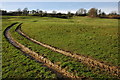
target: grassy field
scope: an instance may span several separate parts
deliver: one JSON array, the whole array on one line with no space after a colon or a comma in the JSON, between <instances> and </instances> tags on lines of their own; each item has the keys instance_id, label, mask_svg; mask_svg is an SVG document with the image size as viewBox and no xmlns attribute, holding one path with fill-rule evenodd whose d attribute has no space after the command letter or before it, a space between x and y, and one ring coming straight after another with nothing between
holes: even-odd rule
<instances>
[{"instance_id":1,"label":"grassy field","mask_svg":"<svg viewBox=\"0 0 120 80\"><path fill-rule=\"evenodd\" d=\"M103 78L112 77L105 72L103 72L101 73L99 69L94 69L94 70L91 68L87 67L87 66L82 64L75 59L73 59L64 55L54 52L53 52L50 50L41 46L37 45L34 43L33 43L25 38L21 36L17 33L12 30L15 30L15 26L14 28L12 28L11 32L15 39L26 46L27 47L32 50L47 58L54 63L57 64L63 68L65 68L67 71L72 72L75 74L73 75L81 76L90 77Z\"/></svg>"},{"instance_id":2,"label":"grassy field","mask_svg":"<svg viewBox=\"0 0 120 80\"><path fill-rule=\"evenodd\" d=\"M3 49L2 54L2 78L10 79L15 78L15 79L26 78L30 79L34 78L32 79L36 78L45 79L50 78L54 79L52 78L57 78L56 74L55 74L48 69L48 68L43 66L42 64L35 61L36 60L32 60L27 56L23 55L23 53L14 47L6 40L4 36L2 36L2 45ZM3 19L2 26L3 32L4 30L4 29L13 23L17 21L14 21L8 20L7 17L5 17L6 19ZM22 19L19 19L19 21L22 21Z\"/></svg>"},{"instance_id":3,"label":"grassy field","mask_svg":"<svg viewBox=\"0 0 120 80\"><path fill-rule=\"evenodd\" d=\"M120 64L117 59L118 59L118 33L117 20L113 19L104 19L94 18L94 19L86 17L75 17L72 19L49 18L45 17L41 18L42 17L25 17L7 16L3 16L3 32L6 27L15 22L23 22L22 29L26 34L33 38L37 40L60 48L75 53L84 54L82 55L90 56L96 59L104 61L117 66L118 65ZM27 57L21 52L15 48L10 44L9 44L3 36L3 78L10 78L14 77L18 78L20 74L21 76L19 77L28 78L35 77L44 79L47 78L55 78L58 77L47 68L42 66L42 64L35 62L37 61L32 60ZM93 77L100 78L104 78L113 77L105 72L102 72L97 69L92 70L94 69L87 67L88 66L82 64L75 59L73 59L52 51L41 46L35 44L21 36L16 32L14 32L14 28L15 29L17 25L15 25L10 32L11 32L13 37L19 42L23 44L27 47L52 61L52 62L57 64L61 66L62 68L66 68L67 71L72 72L76 75L80 76Z\"/></svg>"},{"instance_id":4,"label":"grassy field","mask_svg":"<svg viewBox=\"0 0 120 80\"><path fill-rule=\"evenodd\" d=\"M94 18L94 19L86 17L76 17L72 19L68 19L48 18L32 19L32 21L25 23L22 26L22 30L31 37L37 40L54 46L65 50L68 51L75 53L84 54L82 55L90 56L96 59L101 60L108 63L112 63L114 65L120 65L120 63L118 63L118 20L114 19L104 19Z\"/></svg>"}]
</instances>

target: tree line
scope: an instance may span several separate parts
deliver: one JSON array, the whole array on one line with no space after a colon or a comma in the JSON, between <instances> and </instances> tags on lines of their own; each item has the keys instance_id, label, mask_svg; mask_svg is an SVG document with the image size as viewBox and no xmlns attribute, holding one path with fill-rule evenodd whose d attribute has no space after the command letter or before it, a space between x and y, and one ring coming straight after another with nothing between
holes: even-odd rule
<instances>
[{"instance_id":1,"label":"tree line","mask_svg":"<svg viewBox=\"0 0 120 80\"><path fill-rule=\"evenodd\" d=\"M74 16L88 16L94 18L94 17L109 18L120 18L120 17L119 13L118 15L117 12L113 11L111 13L107 14L100 9L101 10L99 10L95 8L91 8L91 9L87 11L86 9L82 8L76 11L76 13L71 13L69 10L68 13L60 13L62 12L57 13L57 11L52 11L52 13L47 13L47 11L43 11L38 9L34 10L30 10L32 11L28 10L28 8L24 8L22 11L19 7L17 10L18 11L14 11L8 12L5 10L0 10L0 14L3 15L18 16L34 16L47 17L51 17L66 18L70 18Z\"/></svg>"}]
</instances>

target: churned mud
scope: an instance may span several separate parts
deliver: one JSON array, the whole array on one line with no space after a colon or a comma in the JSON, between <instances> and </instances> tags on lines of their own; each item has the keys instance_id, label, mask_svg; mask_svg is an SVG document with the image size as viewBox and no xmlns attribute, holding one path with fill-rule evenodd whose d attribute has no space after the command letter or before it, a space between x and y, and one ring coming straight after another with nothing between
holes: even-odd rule
<instances>
[{"instance_id":1,"label":"churned mud","mask_svg":"<svg viewBox=\"0 0 120 80\"><path fill-rule=\"evenodd\" d=\"M44 65L54 72L58 75L62 77L59 77L66 80L67 79L79 79L80 80L86 78L84 77L79 77L72 74L74 73L71 73L62 68L56 64L52 63L51 61L46 58L45 58L37 53L31 50L18 42L12 37L9 31L12 27L13 26L18 23L13 23L13 24L9 26L5 29L4 34L5 37L9 42L10 43L15 47L19 49L21 51L28 55L37 61L44 63L42 64ZM16 28L18 29L21 24ZM32 40L34 41L33 38Z\"/></svg>"},{"instance_id":2,"label":"churned mud","mask_svg":"<svg viewBox=\"0 0 120 80\"><path fill-rule=\"evenodd\" d=\"M22 23L16 28L15 32L16 31L21 35L28 39L29 40L37 44L47 48L51 50L62 54L68 56L79 60L79 61L92 67L96 67L100 69L108 72L113 75L118 76L120 72L120 67L116 66L114 66L104 63L106 62L96 60L90 57L87 57L83 55L79 55L74 53L72 53L68 51L63 50L58 48L44 43L36 40L30 37L24 33L21 29L21 27Z\"/></svg>"}]
</instances>

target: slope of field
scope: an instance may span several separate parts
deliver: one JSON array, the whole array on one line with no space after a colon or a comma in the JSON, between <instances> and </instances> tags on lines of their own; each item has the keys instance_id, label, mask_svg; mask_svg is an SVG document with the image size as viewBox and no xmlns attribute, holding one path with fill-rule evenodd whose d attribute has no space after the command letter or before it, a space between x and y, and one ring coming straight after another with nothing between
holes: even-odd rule
<instances>
[{"instance_id":1,"label":"slope of field","mask_svg":"<svg viewBox=\"0 0 120 80\"><path fill-rule=\"evenodd\" d=\"M66 19L50 18L46 18L34 19L31 21L23 24L22 26L22 30L31 37L37 40L53 46L63 49L67 51L70 51L74 53L82 54L88 56L90 56L96 59L101 60L108 63L118 66L120 63L118 63L118 24L117 26L118 22L116 19L104 19L94 18L94 19L86 17L76 17L72 19Z\"/></svg>"},{"instance_id":2,"label":"slope of field","mask_svg":"<svg viewBox=\"0 0 120 80\"><path fill-rule=\"evenodd\" d=\"M40 55L37 53L33 51L27 47L17 41L12 37L14 36L11 36L11 33L14 33L15 31L13 27L15 26L12 26L16 24L17 23L13 23L13 24L7 27L4 32L4 35L9 42L19 50L23 52L27 55L28 55L35 60L39 62L42 62L43 64L44 65L51 69L57 74L57 73L62 75L62 78L72 78L70 79L75 78L73 79L77 78L77 79L81 77L75 76L73 75L71 71L71 73L67 72L67 71L56 64L53 63L48 59L41 55ZM12 32L8 32L11 31L11 28L13 28ZM18 25L19 26L22 24Z\"/></svg>"},{"instance_id":3,"label":"slope of field","mask_svg":"<svg viewBox=\"0 0 120 80\"><path fill-rule=\"evenodd\" d=\"M49 79L47 78L51 79L55 78L55 79L57 78L56 74L55 74L50 70L46 67L44 66L40 63L36 62L36 61L31 59L30 57L23 55L23 53L14 47L6 40L4 36L2 36L2 48L3 46L2 53L2 78L5 79L22 79L20 78L25 79L25 78L29 79L36 78L45 79ZM9 20L9 19L13 19L12 18L8 16L9 17L3 17L2 22L2 31L4 31L4 29L13 23L17 21L16 20L19 21L23 21L23 19L15 20ZM17 18L16 16L15 18Z\"/></svg>"},{"instance_id":4,"label":"slope of field","mask_svg":"<svg viewBox=\"0 0 120 80\"><path fill-rule=\"evenodd\" d=\"M22 30L26 33L31 37L37 40L60 48L66 50L76 53L87 55L88 55L97 59L105 61L117 66L117 56L117 51L115 51L114 50L117 50L118 46L117 45L117 31L116 33L117 28L116 25L117 21L115 20L109 20L114 23L110 23L106 25L104 23L100 28L97 23L95 28L92 27L96 25L94 23L93 25L91 20L98 22L96 21L103 22L105 22L100 20L102 19L81 18L83 17L70 19L49 18L43 17L45 18L33 17L11 17L7 16L9 17L3 17L4 19L3 23L4 27L3 30L9 25L14 22L21 22L25 23L22 26ZM81 76L97 78L109 78L114 77L103 71L98 70L100 69L95 69L87 67L87 66L82 64L75 59L73 59L64 55L60 54L56 52L52 52L52 51L34 43L21 36L16 32L14 31L17 25L13 27L11 31L12 36L18 41L30 49L36 52L52 61L52 62L57 64L68 71L72 73L74 73L74 75ZM12 74L8 72L13 72L14 70L18 68L18 63L20 66L21 59L17 60L16 65L14 65L13 69L9 70L9 65L13 66L14 62L21 56L23 62L28 59L29 58L25 56L20 52L9 44L6 41L3 36L3 42L7 43L6 44L4 47L5 49L3 50L4 54L10 54L9 56L3 55L3 58L5 62L4 64L8 64L7 63L9 64L5 66L3 64L4 72L4 78L16 76L22 74L21 78L22 77L27 77L23 75L31 74L30 75L32 76L27 76L28 78L35 77L44 79L47 78L54 78L58 77L47 68L45 67L46 70L41 73L41 72L38 72L34 71L34 69L38 71L40 70L43 71L42 64L41 64L29 59L30 61L28 62L26 61L26 64L30 62L33 61L32 64L28 65L27 66L30 67L28 66L36 67L30 72L26 73L26 71L28 68L26 68L26 65L23 68L23 72ZM102 38L104 43L105 40L106 39L108 39L108 41L115 45L115 46L111 48L111 46L102 48L102 47L107 45L111 45L107 43L102 44L101 41ZM110 40L109 37L108 37L100 35L100 32L105 33L111 33L112 37ZM109 50L107 51L112 51L111 49L113 49L113 53L110 53L106 54L104 50L106 50L107 49ZM88 48L86 47L90 45L92 46L90 48L85 50L85 49L82 48ZM97 49L93 53L91 49L92 49L95 48ZM97 53L101 51L101 48L104 49L102 50L103 54ZM109 25L113 30L109 31L109 27L108 29ZM97 45L99 47L101 47L99 51L96 47ZM115 54L114 56L109 57L110 54ZM116 59L115 61L110 60L110 58ZM107 28L108 30L108 31L104 31L104 26L106 30ZM89 39L90 36L95 39ZM102 55L104 56L101 58L98 57ZM9 62L6 62L10 60L11 61L11 65ZM111 61L109 61L106 59L103 58L107 58ZM87 24L83 23L85 20ZM39 65L34 66L34 64L38 64ZM86 26L88 23L91 25ZM83 21L83 22L79 22L80 20ZM82 43L82 45L80 45L78 44ZM98 54L100 55L95 55L93 54ZM85 53L82 53L80 52L84 52ZM107 21L107 19L104 20ZM100 42L101 45L99 45ZM18 54L19 52L20 54L20 55ZM79 36L82 35L81 37ZM85 44L87 43L88 45ZM65 44L70 44L68 45ZM91 51L92 53L89 52ZM12 60L10 59L13 58ZM35 74L40 74L38 75ZM98 39L98 43L97 42ZM14 51L15 49L15 53ZM12 55L11 53L12 51Z\"/></svg>"},{"instance_id":5,"label":"slope of field","mask_svg":"<svg viewBox=\"0 0 120 80\"><path fill-rule=\"evenodd\" d=\"M78 76L82 77L81 76L97 78L112 78L116 76L109 75L107 72L101 71L99 68L95 67L97 68L92 68L88 67L85 65L81 64L81 62L77 61L77 60L66 56L56 52L54 52L48 49L38 45L32 42L21 36L17 33L13 31L15 27L13 27L11 33L12 31L12 36L14 36L14 38L22 44L23 44L30 49L36 52L40 55L41 55L45 57L54 63L57 64L63 68L64 68L68 71L72 73L74 73L74 75Z\"/></svg>"},{"instance_id":6,"label":"slope of field","mask_svg":"<svg viewBox=\"0 0 120 80\"><path fill-rule=\"evenodd\" d=\"M89 57L87 57L83 55L82 55L78 54L80 55L66 51L63 50L52 46L41 42L37 41L34 39L29 37L29 36L22 32L21 28L21 24L14 30L24 37L34 43L41 46L46 48L55 52L57 52L66 56L68 56L72 58L76 59L82 63L85 64L89 65L88 66L100 68L98 69L106 71L113 75L118 75L119 71L120 71L118 66L113 66L102 61L102 62L88 56Z\"/></svg>"}]
</instances>

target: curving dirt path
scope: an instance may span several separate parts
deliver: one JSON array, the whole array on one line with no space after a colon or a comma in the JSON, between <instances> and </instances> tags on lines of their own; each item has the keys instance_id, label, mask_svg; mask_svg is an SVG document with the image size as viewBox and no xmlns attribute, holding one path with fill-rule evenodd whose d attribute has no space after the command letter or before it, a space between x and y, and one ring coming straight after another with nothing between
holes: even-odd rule
<instances>
[{"instance_id":1,"label":"curving dirt path","mask_svg":"<svg viewBox=\"0 0 120 80\"><path fill-rule=\"evenodd\" d=\"M83 63L93 67L96 67L102 70L109 72L110 74L118 76L120 72L120 67L109 65L103 62L96 60L92 58L81 55L80 55L66 51L55 47L44 43L38 41L29 37L29 36L22 32L21 27L21 25L17 27L15 31L16 31L21 35L25 37L29 40L37 44L47 48L51 50L62 54L73 58L77 59Z\"/></svg>"},{"instance_id":2,"label":"curving dirt path","mask_svg":"<svg viewBox=\"0 0 120 80\"><path fill-rule=\"evenodd\" d=\"M30 49L21 44L14 39L9 32L10 28L14 25L18 23L13 23L13 24L9 26L5 29L4 34L5 38L15 47L17 48L21 51L25 53L30 56L37 61L44 63L44 65L51 69L55 72L57 72L57 74L60 74L64 77L62 78L73 79L77 79L82 80L80 79L84 78L86 77L82 77L74 76L73 73L68 72L64 69L63 69L59 66L58 65L53 63L49 60L48 59L43 57L44 56L38 55L39 54L35 52L30 50ZM20 23L19 27L21 25Z\"/></svg>"}]
</instances>

